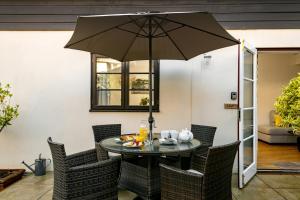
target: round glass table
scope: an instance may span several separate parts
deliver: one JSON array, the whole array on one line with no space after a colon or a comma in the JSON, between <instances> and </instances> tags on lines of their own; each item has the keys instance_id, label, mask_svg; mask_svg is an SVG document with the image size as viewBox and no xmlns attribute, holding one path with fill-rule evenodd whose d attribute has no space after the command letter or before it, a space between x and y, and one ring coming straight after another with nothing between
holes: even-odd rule
<instances>
[{"instance_id":1,"label":"round glass table","mask_svg":"<svg viewBox=\"0 0 300 200\"><path fill-rule=\"evenodd\" d=\"M137 155L152 156L156 156L172 154L172 155L176 154L180 155L180 153L190 152L197 148L201 145L200 141L196 139L194 139L190 142L186 143L180 143L171 145L159 144L159 142L156 138L152 144L145 145L141 147L124 147L120 141L119 142L119 137L112 137L105 139L100 142L101 147L105 149L106 151L116 153L130 155Z\"/></svg>"},{"instance_id":2,"label":"round glass table","mask_svg":"<svg viewBox=\"0 0 300 200\"><path fill-rule=\"evenodd\" d=\"M174 156L178 156L180 162L180 154L190 152L201 146L201 142L195 139L190 142L186 143L180 143L172 145L167 145L159 144L158 139L154 140L153 144L148 144L141 147L124 147L120 141L118 141L119 137L111 137L101 141L100 144L102 148L109 152L117 153L122 154L121 171L120 175L119 186L135 193L139 196L137 199L160 199L160 176L159 163L167 160L167 158L161 157L170 155ZM124 155L128 155L125 159ZM132 159L129 158L133 155Z\"/></svg>"}]
</instances>

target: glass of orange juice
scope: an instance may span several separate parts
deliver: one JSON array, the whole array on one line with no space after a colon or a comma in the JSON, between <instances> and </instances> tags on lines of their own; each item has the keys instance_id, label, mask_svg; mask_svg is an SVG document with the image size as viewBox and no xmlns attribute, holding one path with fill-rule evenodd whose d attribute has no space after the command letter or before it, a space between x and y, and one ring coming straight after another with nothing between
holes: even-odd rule
<instances>
[{"instance_id":1,"label":"glass of orange juice","mask_svg":"<svg viewBox=\"0 0 300 200\"><path fill-rule=\"evenodd\" d=\"M148 133L147 122L146 120L142 120L140 124L139 133L140 137L143 142L146 141L148 137Z\"/></svg>"}]
</instances>

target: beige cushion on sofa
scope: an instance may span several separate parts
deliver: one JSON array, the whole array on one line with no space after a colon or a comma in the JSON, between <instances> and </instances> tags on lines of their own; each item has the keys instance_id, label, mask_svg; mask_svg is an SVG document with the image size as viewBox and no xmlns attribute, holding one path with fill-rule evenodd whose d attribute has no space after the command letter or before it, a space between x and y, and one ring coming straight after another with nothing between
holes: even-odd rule
<instances>
[{"instance_id":1,"label":"beige cushion on sofa","mask_svg":"<svg viewBox=\"0 0 300 200\"><path fill-rule=\"evenodd\" d=\"M272 135L293 135L292 130L291 128L287 128L271 126L267 125L259 125L258 127L258 131L265 134Z\"/></svg>"}]
</instances>

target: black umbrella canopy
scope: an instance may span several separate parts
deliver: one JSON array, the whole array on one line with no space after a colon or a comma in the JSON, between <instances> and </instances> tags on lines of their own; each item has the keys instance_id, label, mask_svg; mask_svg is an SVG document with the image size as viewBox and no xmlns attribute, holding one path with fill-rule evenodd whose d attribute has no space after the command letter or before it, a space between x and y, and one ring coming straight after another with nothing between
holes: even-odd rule
<instances>
[{"instance_id":1,"label":"black umbrella canopy","mask_svg":"<svg viewBox=\"0 0 300 200\"><path fill-rule=\"evenodd\" d=\"M166 13L157 13L149 12L147 13L89 16L79 17L76 27L71 39L65 47L68 48L82 50L106 56L121 61L144 60L149 60L149 71L152 72L152 60L170 59L183 60L187 60L200 54L217 49L233 45L240 43L224 30L216 21L211 14L204 12ZM152 125L154 121L152 114L152 103L149 104L149 141L152 142ZM152 81L151 74L149 74L149 102L152 102Z\"/></svg>"},{"instance_id":2,"label":"black umbrella canopy","mask_svg":"<svg viewBox=\"0 0 300 200\"><path fill-rule=\"evenodd\" d=\"M152 13L147 13L87 16L79 17L77 23L75 30L70 40L65 47L68 48L81 50L99 54L121 61L142 60L149 60L149 37L152 37L152 59L170 59L187 60L200 54L208 52L217 49L233 45L240 43L218 24L212 15L206 12L165 13Z\"/></svg>"}]
</instances>

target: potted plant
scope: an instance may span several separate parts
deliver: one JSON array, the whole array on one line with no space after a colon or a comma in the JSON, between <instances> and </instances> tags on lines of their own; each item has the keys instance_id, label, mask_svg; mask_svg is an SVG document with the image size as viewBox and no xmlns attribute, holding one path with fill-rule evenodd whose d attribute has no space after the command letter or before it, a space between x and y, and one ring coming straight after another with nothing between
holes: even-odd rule
<instances>
[{"instance_id":1,"label":"potted plant","mask_svg":"<svg viewBox=\"0 0 300 200\"><path fill-rule=\"evenodd\" d=\"M0 133L6 126L11 125L11 121L17 117L19 115L18 110L19 106L17 105L12 105L10 100L13 95L10 91L10 85L8 84L2 86L0 82ZM0 191L2 190L9 185L22 178L22 176L25 171L24 169L0 169Z\"/></svg>"},{"instance_id":2,"label":"potted plant","mask_svg":"<svg viewBox=\"0 0 300 200\"><path fill-rule=\"evenodd\" d=\"M300 72L297 77L293 78L289 83L283 90L281 95L276 99L275 105L275 109L277 113L282 119L280 124L279 125L283 127L290 127L293 129L293 133L298 136L297 140L298 148L299 152L300 150Z\"/></svg>"},{"instance_id":3,"label":"potted plant","mask_svg":"<svg viewBox=\"0 0 300 200\"><path fill-rule=\"evenodd\" d=\"M0 133L6 126L11 125L11 121L17 117L19 115L18 110L19 106L17 105L11 105L11 103L10 101L12 96L13 96L11 92L10 91L10 85L8 84L2 86L0 82Z\"/></svg>"}]
</instances>

